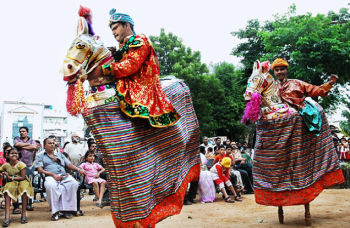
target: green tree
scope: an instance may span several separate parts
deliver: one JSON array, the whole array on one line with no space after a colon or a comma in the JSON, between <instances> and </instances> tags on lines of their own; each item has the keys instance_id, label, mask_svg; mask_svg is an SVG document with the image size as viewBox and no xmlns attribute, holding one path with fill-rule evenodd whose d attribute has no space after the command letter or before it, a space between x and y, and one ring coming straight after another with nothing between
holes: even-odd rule
<instances>
[{"instance_id":1,"label":"green tree","mask_svg":"<svg viewBox=\"0 0 350 228\"><path fill-rule=\"evenodd\" d=\"M244 59L242 62L245 68L245 73L248 75L255 59L266 60L272 60L278 57L283 57L287 59L290 64L288 77L300 79L316 85L322 84L328 80L328 76L333 73L337 74L341 77L339 81L341 85L347 82L350 78L350 15L347 8L340 9L339 13L331 12L326 15L319 14L315 16L309 13L302 15L295 15L295 5L292 5L284 16L276 15L274 19L266 22L262 25L256 20L249 21L246 28L232 34L245 41L236 47L232 53ZM322 106L326 109L337 103L341 97L338 90L334 89L330 94L330 96L321 100Z\"/></svg>"},{"instance_id":2,"label":"green tree","mask_svg":"<svg viewBox=\"0 0 350 228\"><path fill-rule=\"evenodd\" d=\"M173 75L184 80L190 89L194 106L200 126L201 134L210 136L221 135L238 138L242 137L242 133L245 129L243 125L239 122L241 117L244 106L241 76L240 71L236 70L232 64L224 63L214 66L214 74L208 74L209 70L205 64L201 63L200 52L191 50L191 48L186 47L178 37L171 33L166 34L163 28L158 36L151 36L150 38L159 58L159 62L161 75Z\"/></svg>"},{"instance_id":3,"label":"green tree","mask_svg":"<svg viewBox=\"0 0 350 228\"><path fill-rule=\"evenodd\" d=\"M346 120L340 122L340 126L342 130L345 134L349 136L350 134L350 102L350 97L349 95L345 95L346 99L344 99L343 103L345 104L345 108L347 108L342 111L342 116L346 118Z\"/></svg>"},{"instance_id":4,"label":"green tree","mask_svg":"<svg viewBox=\"0 0 350 228\"><path fill-rule=\"evenodd\" d=\"M214 66L214 76L220 80L222 87L224 91L224 95L225 99L221 100L220 105L216 105L215 118L218 123L218 130L217 128L218 135L225 135L232 139L239 140L243 140L244 138L245 126L240 123L241 119L245 105L243 95L246 85L245 83L242 83L242 71L235 69L234 65L227 63L223 62Z\"/></svg>"},{"instance_id":5,"label":"green tree","mask_svg":"<svg viewBox=\"0 0 350 228\"><path fill-rule=\"evenodd\" d=\"M201 62L201 57L199 51L192 51L191 48L186 48L182 41L178 37L171 33L166 34L164 30L165 29L161 29L160 36L150 36L150 39L156 52L158 56L160 68L160 74L164 76L171 74L183 79L187 82L193 77L204 74L209 72L207 66Z\"/></svg>"},{"instance_id":6,"label":"green tree","mask_svg":"<svg viewBox=\"0 0 350 228\"><path fill-rule=\"evenodd\" d=\"M215 135L216 124L213 118L213 108L218 99L224 99L224 95L220 85L220 81L214 77L207 74L209 71L205 64L201 63L200 52L197 51L193 52L191 48L187 48L178 37L171 33L166 33L162 28L159 36L150 36L150 39L155 50L158 56L161 75L173 75L184 80L191 90L192 99L199 123L202 135Z\"/></svg>"}]
</instances>

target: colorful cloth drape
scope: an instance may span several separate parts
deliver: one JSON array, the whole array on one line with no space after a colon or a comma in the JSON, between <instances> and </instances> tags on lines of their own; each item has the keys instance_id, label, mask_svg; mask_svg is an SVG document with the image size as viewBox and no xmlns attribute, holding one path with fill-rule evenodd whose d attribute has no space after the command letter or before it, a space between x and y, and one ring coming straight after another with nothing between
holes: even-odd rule
<instances>
[{"instance_id":1,"label":"colorful cloth drape","mask_svg":"<svg viewBox=\"0 0 350 228\"><path fill-rule=\"evenodd\" d=\"M253 177L254 181L256 202L263 205L282 206L305 204L313 200L323 189L336 184L342 183L344 179L343 175L339 167L339 162L330 131L325 115L321 107L318 105L322 118L322 129L318 136L314 133L308 131L299 113L293 113L274 120L262 120L257 123L257 135L253 169Z\"/></svg>"},{"instance_id":2,"label":"colorful cloth drape","mask_svg":"<svg viewBox=\"0 0 350 228\"><path fill-rule=\"evenodd\" d=\"M131 227L136 222L140 222L144 227L153 226L159 221L169 216L179 213L182 207L188 183L194 180L199 180L200 166L200 159L198 151L199 141L199 128L188 87L180 80L175 83L169 83L164 90L181 117L174 125L167 128L155 128L150 126L147 120L138 118L132 119L124 115L117 101L88 110L83 116L98 144L109 176L108 182L110 187L111 209L116 227Z\"/></svg>"}]
</instances>

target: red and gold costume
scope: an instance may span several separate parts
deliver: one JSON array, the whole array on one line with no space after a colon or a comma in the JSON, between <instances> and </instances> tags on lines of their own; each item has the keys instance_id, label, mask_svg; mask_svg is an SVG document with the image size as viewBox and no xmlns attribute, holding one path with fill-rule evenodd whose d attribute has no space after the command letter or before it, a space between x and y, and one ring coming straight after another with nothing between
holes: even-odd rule
<instances>
[{"instance_id":1,"label":"red and gold costume","mask_svg":"<svg viewBox=\"0 0 350 228\"><path fill-rule=\"evenodd\" d=\"M306 97L326 96L332 87L333 86L328 83L326 83L320 86L316 86L297 79L287 79L286 83L282 83L278 81L277 84L279 95L282 99L282 100L295 107L299 110L305 106L304 101Z\"/></svg>"},{"instance_id":2,"label":"red and gold costume","mask_svg":"<svg viewBox=\"0 0 350 228\"><path fill-rule=\"evenodd\" d=\"M174 124L180 117L176 111L168 98L164 93L159 82L159 69L157 56L151 44L145 35L137 35L126 38L124 42L120 46L120 50L122 51L120 60L103 67L104 74L111 74L115 76L117 80L116 88L118 97L121 105L120 108L125 114L131 117L135 117L148 118L150 123L154 127L166 127Z\"/></svg>"}]
</instances>

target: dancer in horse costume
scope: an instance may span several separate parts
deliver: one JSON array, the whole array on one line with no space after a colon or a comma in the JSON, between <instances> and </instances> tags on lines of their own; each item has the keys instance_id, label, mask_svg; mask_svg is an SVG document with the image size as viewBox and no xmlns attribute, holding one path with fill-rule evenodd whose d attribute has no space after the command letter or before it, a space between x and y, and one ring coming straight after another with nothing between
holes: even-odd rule
<instances>
[{"instance_id":1,"label":"dancer in horse costume","mask_svg":"<svg viewBox=\"0 0 350 228\"><path fill-rule=\"evenodd\" d=\"M296 79L287 79L288 63L283 59L278 58L273 62L272 67L278 82L268 73L270 68L269 62L260 63L259 61L255 61L253 72L248 81L248 85L244 97L248 103L242 121L243 123L256 121L256 129L257 135L256 140L253 173L256 203L264 205L279 206L279 221L283 224L283 213L282 206L299 205L305 205L306 225L311 225L311 219L309 211L309 203L319 195L323 189L343 182L344 178L341 170L329 127L322 107L309 97L325 96L336 82L338 77L331 74L329 82L320 86L315 86Z\"/></svg>"},{"instance_id":2,"label":"dancer in horse costume","mask_svg":"<svg viewBox=\"0 0 350 228\"><path fill-rule=\"evenodd\" d=\"M81 7L79 14L78 34L67 54L63 68L64 78L69 84L67 100L67 109L72 115L82 114L98 144L109 176L108 180L110 191L112 216L116 227L130 227L137 225L147 227L153 227L159 221L169 216L180 213L188 183L199 179L200 161L198 152L199 140L199 127L193 107L189 90L182 80L176 79L163 80L161 85L159 78L159 68L156 53L145 35L135 35L133 21L129 15L118 13L113 8L110 12L110 26L114 36L120 45L118 50L114 48L107 49L102 44L99 38L93 34L91 23L91 14L89 9ZM82 83L86 78L89 82L89 90L85 96Z\"/></svg>"}]
</instances>

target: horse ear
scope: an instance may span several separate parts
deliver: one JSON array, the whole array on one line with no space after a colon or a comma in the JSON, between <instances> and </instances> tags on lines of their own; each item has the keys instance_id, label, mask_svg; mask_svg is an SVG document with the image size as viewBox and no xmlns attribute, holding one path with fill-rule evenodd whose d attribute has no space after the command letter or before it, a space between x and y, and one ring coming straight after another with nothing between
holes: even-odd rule
<instances>
[{"instance_id":1,"label":"horse ear","mask_svg":"<svg viewBox=\"0 0 350 228\"><path fill-rule=\"evenodd\" d=\"M260 65L260 61L258 60L257 59L254 63L253 68L253 72L259 71Z\"/></svg>"},{"instance_id":2,"label":"horse ear","mask_svg":"<svg viewBox=\"0 0 350 228\"><path fill-rule=\"evenodd\" d=\"M262 73L267 73L270 69L270 62L269 61L265 61L261 63L261 69Z\"/></svg>"},{"instance_id":3,"label":"horse ear","mask_svg":"<svg viewBox=\"0 0 350 228\"><path fill-rule=\"evenodd\" d=\"M87 34L89 33L89 29L86 19L84 17L80 17L78 22L77 31L77 35L83 34Z\"/></svg>"}]
</instances>

